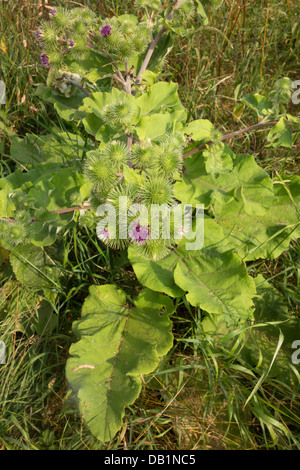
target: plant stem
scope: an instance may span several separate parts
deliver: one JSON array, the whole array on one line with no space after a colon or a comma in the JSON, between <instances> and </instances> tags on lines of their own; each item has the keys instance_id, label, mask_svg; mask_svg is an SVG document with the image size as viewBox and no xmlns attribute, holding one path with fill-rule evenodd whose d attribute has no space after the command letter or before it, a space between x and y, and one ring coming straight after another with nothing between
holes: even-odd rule
<instances>
[{"instance_id":1,"label":"plant stem","mask_svg":"<svg viewBox=\"0 0 300 470\"><path fill-rule=\"evenodd\" d=\"M131 133L127 135L127 143L128 153L130 157L128 161L127 160L127 165L131 168L132 168L131 155L131 151L133 139L133 133Z\"/></svg>"},{"instance_id":2,"label":"plant stem","mask_svg":"<svg viewBox=\"0 0 300 470\"><path fill-rule=\"evenodd\" d=\"M278 121L270 121L266 122L261 122L254 125L231 132L223 135L220 140L223 141L223 140L227 140L238 135L243 134L249 132L253 130L262 129L262 128L271 126L276 125ZM211 144L214 142L210 141L197 147L185 153L184 153L182 158L185 158L201 150L206 148L206 146Z\"/></svg>"},{"instance_id":3,"label":"plant stem","mask_svg":"<svg viewBox=\"0 0 300 470\"><path fill-rule=\"evenodd\" d=\"M151 42L148 50L142 65L137 76L135 83L136 85L140 84L141 80L141 74L146 70L152 55L157 44L163 34L167 29L164 25L160 30L156 36ZM168 14L167 20L171 20L173 16L175 11L180 5L180 0L176 0L172 10L169 15Z\"/></svg>"},{"instance_id":4,"label":"plant stem","mask_svg":"<svg viewBox=\"0 0 300 470\"><path fill-rule=\"evenodd\" d=\"M118 82L122 84L123 88L125 84L124 80L121 80L118 75L114 74L113 76L112 74L112 78L113 78L118 81Z\"/></svg>"},{"instance_id":5,"label":"plant stem","mask_svg":"<svg viewBox=\"0 0 300 470\"><path fill-rule=\"evenodd\" d=\"M86 96L90 96L90 93L83 87L76 82L71 79L66 79L66 83L69 83L80 89Z\"/></svg>"},{"instance_id":6,"label":"plant stem","mask_svg":"<svg viewBox=\"0 0 300 470\"><path fill-rule=\"evenodd\" d=\"M103 48L103 50L107 55L111 61L116 71L118 77L118 81L123 85L123 88L126 84L125 80L117 64L114 59L111 55L107 50L108 49ZM116 78L116 76L113 77Z\"/></svg>"},{"instance_id":7,"label":"plant stem","mask_svg":"<svg viewBox=\"0 0 300 470\"><path fill-rule=\"evenodd\" d=\"M267 8L265 25L263 41L262 48L262 52L260 70L260 75L262 75L264 60L265 52L266 36L268 23L269 15L270 0L267 0Z\"/></svg>"},{"instance_id":8,"label":"plant stem","mask_svg":"<svg viewBox=\"0 0 300 470\"><path fill-rule=\"evenodd\" d=\"M128 61L126 61L125 64L126 73L125 78L125 83L124 90L127 94L131 94L131 80L129 66Z\"/></svg>"},{"instance_id":9,"label":"plant stem","mask_svg":"<svg viewBox=\"0 0 300 470\"><path fill-rule=\"evenodd\" d=\"M62 214L72 212L78 210L90 210L91 208L91 206L87 205L82 207L81 206L77 206L69 208L57 210L49 211L52 213Z\"/></svg>"}]
</instances>

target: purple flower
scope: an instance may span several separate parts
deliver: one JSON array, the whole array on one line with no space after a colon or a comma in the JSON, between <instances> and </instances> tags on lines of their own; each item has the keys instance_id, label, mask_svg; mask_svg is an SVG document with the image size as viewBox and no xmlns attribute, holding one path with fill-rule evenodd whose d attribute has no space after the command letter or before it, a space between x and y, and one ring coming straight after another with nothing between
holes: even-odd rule
<instances>
[{"instance_id":1,"label":"purple flower","mask_svg":"<svg viewBox=\"0 0 300 470\"><path fill-rule=\"evenodd\" d=\"M49 61L49 57L45 54L41 54L40 56L41 64L45 67L49 67L50 63Z\"/></svg>"},{"instance_id":2,"label":"purple flower","mask_svg":"<svg viewBox=\"0 0 300 470\"><path fill-rule=\"evenodd\" d=\"M108 239L110 238L110 234L108 229L106 228L102 228L103 226L100 222L100 226L99 223L96 228L97 237L104 242Z\"/></svg>"},{"instance_id":3,"label":"purple flower","mask_svg":"<svg viewBox=\"0 0 300 470\"><path fill-rule=\"evenodd\" d=\"M34 33L36 37L39 41L42 41L42 32L40 30L36 30Z\"/></svg>"},{"instance_id":4,"label":"purple flower","mask_svg":"<svg viewBox=\"0 0 300 470\"><path fill-rule=\"evenodd\" d=\"M103 237L104 238L108 239L110 237L108 229L104 228L102 231L102 233L101 233Z\"/></svg>"},{"instance_id":5,"label":"purple flower","mask_svg":"<svg viewBox=\"0 0 300 470\"><path fill-rule=\"evenodd\" d=\"M74 47L75 43L73 40L70 40L69 43L70 47Z\"/></svg>"},{"instance_id":6,"label":"purple flower","mask_svg":"<svg viewBox=\"0 0 300 470\"><path fill-rule=\"evenodd\" d=\"M51 9L50 11L50 15L54 16L57 12L57 10L55 9Z\"/></svg>"},{"instance_id":7,"label":"purple flower","mask_svg":"<svg viewBox=\"0 0 300 470\"><path fill-rule=\"evenodd\" d=\"M142 226L139 221L132 223L132 229L129 234L130 238L131 236L132 241L136 241L140 244L144 242L146 240L150 238L150 235L149 226L145 227Z\"/></svg>"},{"instance_id":8,"label":"purple flower","mask_svg":"<svg viewBox=\"0 0 300 470\"><path fill-rule=\"evenodd\" d=\"M111 30L112 30L111 26L108 24L106 25L100 29L100 32L101 36L105 37L105 38L111 34Z\"/></svg>"}]
</instances>

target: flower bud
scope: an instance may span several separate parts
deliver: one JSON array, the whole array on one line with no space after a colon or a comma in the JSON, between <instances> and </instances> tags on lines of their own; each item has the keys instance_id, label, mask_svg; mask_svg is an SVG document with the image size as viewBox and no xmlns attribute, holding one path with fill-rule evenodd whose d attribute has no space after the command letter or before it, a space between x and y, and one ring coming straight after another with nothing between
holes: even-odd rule
<instances>
[{"instance_id":1,"label":"flower bud","mask_svg":"<svg viewBox=\"0 0 300 470\"><path fill-rule=\"evenodd\" d=\"M82 35L89 33L87 27L83 21L79 20L80 21L75 21L72 26L72 30L75 34Z\"/></svg>"},{"instance_id":2,"label":"flower bud","mask_svg":"<svg viewBox=\"0 0 300 470\"><path fill-rule=\"evenodd\" d=\"M112 103L105 106L102 111L103 113L103 118L106 123L111 126L118 126L125 127L129 126L133 123L135 119L138 114L139 109L137 105L136 106L134 98L130 95L126 95L125 93Z\"/></svg>"},{"instance_id":3,"label":"flower bud","mask_svg":"<svg viewBox=\"0 0 300 470\"><path fill-rule=\"evenodd\" d=\"M119 166L121 164L122 164L126 163L129 158L129 157L126 145L124 143L117 141L112 141L112 142L108 144L102 149L102 153L114 163Z\"/></svg>"},{"instance_id":4,"label":"flower bud","mask_svg":"<svg viewBox=\"0 0 300 470\"><path fill-rule=\"evenodd\" d=\"M48 55L44 54L41 54L40 56L41 64L45 67L49 67L50 65L50 63Z\"/></svg>"},{"instance_id":5,"label":"flower bud","mask_svg":"<svg viewBox=\"0 0 300 470\"><path fill-rule=\"evenodd\" d=\"M151 144L151 142L143 142L132 145L132 149L131 156L132 163L141 169L145 169L153 167L156 161L158 153L158 147Z\"/></svg>"},{"instance_id":6,"label":"flower bud","mask_svg":"<svg viewBox=\"0 0 300 470\"><path fill-rule=\"evenodd\" d=\"M48 23L44 23L41 28L41 31L43 35L43 39L46 44L55 44L57 40L58 30L53 25Z\"/></svg>"},{"instance_id":7,"label":"flower bud","mask_svg":"<svg viewBox=\"0 0 300 470\"><path fill-rule=\"evenodd\" d=\"M110 25L108 24L104 25L100 30L100 35L105 38L106 38L106 37L111 35L112 29Z\"/></svg>"},{"instance_id":8,"label":"flower bud","mask_svg":"<svg viewBox=\"0 0 300 470\"><path fill-rule=\"evenodd\" d=\"M137 26L133 21L129 20L126 20L121 23L121 27L120 27L122 34L128 37L129 35L129 37L136 33L137 27Z\"/></svg>"},{"instance_id":9,"label":"flower bud","mask_svg":"<svg viewBox=\"0 0 300 470\"><path fill-rule=\"evenodd\" d=\"M166 176L171 176L175 172L180 170L182 166L181 154L181 150L175 149L171 144L166 144L160 147L160 151L155 164L155 167L159 173L163 174Z\"/></svg>"},{"instance_id":10,"label":"flower bud","mask_svg":"<svg viewBox=\"0 0 300 470\"><path fill-rule=\"evenodd\" d=\"M59 28L63 30L67 28L71 27L72 23L71 15L70 15L69 11L63 8L59 8L51 10L56 12L51 16L51 22Z\"/></svg>"},{"instance_id":11,"label":"flower bud","mask_svg":"<svg viewBox=\"0 0 300 470\"><path fill-rule=\"evenodd\" d=\"M141 188L140 194L142 202L146 204L146 206L150 206L153 204L172 204L174 200L173 193L173 188L171 182L167 179L162 176L157 176L157 172L155 174L148 177L145 182Z\"/></svg>"},{"instance_id":12,"label":"flower bud","mask_svg":"<svg viewBox=\"0 0 300 470\"><path fill-rule=\"evenodd\" d=\"M3 234L3 238L12 246L16 246L25 242L26 240L27 233L28 233L26 228L24 224L18 221L16 221L12 223L8 223L5 230Z\"/></svg>"},{"instance_id":13,"label":"flower bud","mask_svg":"<svg viewBox=\"0 0 300 470\"><path fill-rule=\"evenodd\" d=\"M55 66L59 66L63 61L63 58L61 53L57 51L56 51L49 53L48 59L51 65Z\"/></svg>"},{"instance_id":14,"label":"flower bud","mask_svg":"<svg viewBox=\"0 0 300 470\"><path fill-rule=\"evenodd\" d=\"M133 56L135 52L134 47L132 41L126 39L124 38L120 39L116 46L116 47L118 54L123 61L127 61L130 60Z\"/></svg>"},{"instance_id":15,"label":"flower bud","mask_svg":"<svg viewBox=\"0 0 300 470\"><path fill-rule=\"evenodd\" d=\"M115 172L116 170L115 165L99 150L94 151L87 152L87 159L85 163L84 170L84 174L99 191L104 191L110 187L116 178Z\"/></svg>"}]
</instances>

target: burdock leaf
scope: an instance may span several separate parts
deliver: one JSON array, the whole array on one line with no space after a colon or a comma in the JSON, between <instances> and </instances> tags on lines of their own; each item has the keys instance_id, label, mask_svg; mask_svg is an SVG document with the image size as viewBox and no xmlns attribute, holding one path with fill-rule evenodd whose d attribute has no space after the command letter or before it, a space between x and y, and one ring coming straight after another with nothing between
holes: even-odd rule
<instances>
[{"instance_id":1,"label":"burdock leaf","mask_svg":"<svg viewBox=\"0 0 300 470\"><path fill-rule=\"evenodd\" d=\"M249 214L241 202L231 201L227 205L215 204L215 213L217 223L221 225L226 236L230 237L232 245L236 248L237 252L244 260L249 261L261 258L269 258L273 259L277 257L288 248L291 239L297 239L300 235L300 219L299 215L300 207L300 178L295 175L283 183L277 182L274 186L274 195L272 206L265 215L253 214Z\"/></svg>"},{"instance_id":2,"label":"burdock leaf","mask_svg":"<svg viewBox=\"0 0 300 470\"><path fill-rule=\"evenodd\" d=\"M263 215L272 206L273 194L273 186L271 178L268 175L256 162L253 156L243 154L235 156L231 153L233 160L233 168L231 172L215 175L207 173L204 160L202 154L196 154L191 158L185 159L185 173L182 181L176 183L174 187L175 196L184 203L197 204L203 204L207 207L216 202L223 204L227 204L234 200L243 200L246 212L255 215Z\"/></svg>"},{"instance_id":3,"label":"burdock leaf","mask_svg":"<svg viewBox=\"0 0 300 470\"><path fill-rule=\"evenodd\" d=\"M183 290L175 284L173 272L177 262L178 258L174 253L171 253L164 258L158 261L154 261L147 259L141 257L136 247L132 246L128 250L128 256L137 277L141 284L152 290L165 293L170 296L175 297L179 297L185 294Z\"/></svg>"},{"instance_id":4,"label":"burdock leaf","mask_svg":"<svg viewBox=\"0 0 300 470\"><path fill-rule=\"evenodd\" d=\"M159 365L160 357L166 354L172 346L173 340L171 332L171 323L168 316L174 309L172 301L168 298L157 293L147 290L141 292L133 305L127 302L126 295L114 285L90 286L88 297L83 304L81 320L75 322L73 330L79 341L71 346L70 352L71 356L67 363L66 373L68 381L77 394L81 413L91 431L100 441L105 442L112 439L121 426L125 407L133 403L139 395L141 388L141 374L149 374Z\"/></svg>"},{"instance_id":5,"label":"burdock leaf","mask_svg":"<svg viewBox=\"0 0 300 470\"><path fill-rule=\"evenodd\" d=\"M59 287L60 269L53 255L54 251L52 248L43 248L32 245L19 245L11 252L10 261L15 275L19 282L20 282L25 286L38 289Z\"/></svg>"},{"instance_id":6,"label":"burdock leaf","mask_svg":"<svg viewBox=\"0 0 300 470\"><path fill-rule=\"evenodd\" d=\"M178 84L170 82L160 82L151 86L149 92L144 94L135 100L141 109L141 113L142 117L163 112L169 111L177 105L179 101L177 90L178 88Z\"/></svg>"},{"instance_id":7,"label":"burdock leaf","mask_svg":"<svg viewBox=\"0 0 300 470\"><path fill-rule=\"evenodd\" d=\"M230 252L219 253L213 250L210 250L206 252L190 255L188 251L181 257L176 266L174 273L174 278L177 285L187 292L186 298L191 305L200 307L204 310L210 313L225 314L230 322L248 318L250 314L253 303L252 299L256 291L254 281L247 273L246 269L242 264L240 259L237 255Z\"/></svg>"}]
</instances>

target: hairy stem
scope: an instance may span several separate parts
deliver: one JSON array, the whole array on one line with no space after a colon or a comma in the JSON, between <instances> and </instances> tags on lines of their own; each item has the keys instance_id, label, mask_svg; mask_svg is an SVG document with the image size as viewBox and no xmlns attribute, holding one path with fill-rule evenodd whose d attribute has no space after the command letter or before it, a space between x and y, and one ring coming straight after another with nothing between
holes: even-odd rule
<instances>
[{"instance_id":1,"label":"hairy stem","mask_svg":"<svg viewBox=\"0 0 300 470\"><path fill-rule=\"evenodd\" d=\"M267 122L263 122L244 128L223 135L220 140L222 141L227 140L236 136L242 134L255 130L264 128L265 127L269 127L277 124L278 121L269 121ZM184 153L182 158L185 158L196 153L201 150L206 148L206 146L211 144L214 142L210 141L197 147L185 153Z\"/></svg>"}]
</instances>

